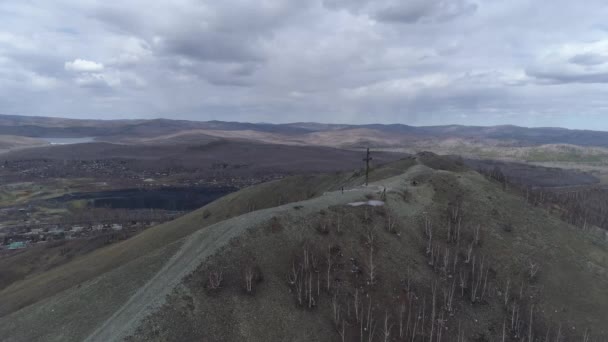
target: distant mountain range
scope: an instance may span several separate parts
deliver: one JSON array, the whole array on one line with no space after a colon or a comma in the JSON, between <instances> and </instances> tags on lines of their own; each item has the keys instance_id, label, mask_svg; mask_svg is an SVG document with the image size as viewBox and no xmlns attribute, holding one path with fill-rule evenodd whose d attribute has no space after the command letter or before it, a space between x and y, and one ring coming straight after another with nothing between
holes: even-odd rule
<instances>
[{"instance_id":1,"label":"distant mountain range","mask_svg":"<svg viewBox=\"0 0 608 342\"><path fill-rule=\"evenodd\" d=\"M508 125L487 127L454 125L436 126L412 126L401 124L377 124L357 125L312 123L302 122L285 124L251 123L216 121L195 121L160 119L142 120L88 120L10 115L0 115L0 135L6 135L37 138L62 137L96 137L102 140L130 142L149 142L167 140L178 142L182 139L192 142L199 138L207 140L211 137L250 140L265 142L305 145L321 145L345 147L359 147L369 145L375 147L393 147L406 145L421 139L428 140L457 139L478 142L488 141L495 145L520 147L547 144L569 144L583 146L593 146L608 147L608 132L585 130L572 130L561 128L530 128Z\"/></svg>"}]
</instances>

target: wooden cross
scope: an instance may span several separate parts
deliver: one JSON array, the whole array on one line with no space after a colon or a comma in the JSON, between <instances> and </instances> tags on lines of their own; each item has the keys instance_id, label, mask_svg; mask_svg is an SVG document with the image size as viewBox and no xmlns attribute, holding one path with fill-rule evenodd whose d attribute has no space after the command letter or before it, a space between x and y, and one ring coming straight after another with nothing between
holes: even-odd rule
<instances>
[{"instance_id":1,"label":"wooden cross","mask_svg":"<svg viewBox=\"0 0 608 342\"><path fill-rule=\"evenodd\" d=\"M369 162L374 159L370 156L370 151L368 147L367 149L366 158L365 158L362 160L366 162L366 170L365 181L365 185L368 186L369 172Z\"/></svg>"}]
</instances>

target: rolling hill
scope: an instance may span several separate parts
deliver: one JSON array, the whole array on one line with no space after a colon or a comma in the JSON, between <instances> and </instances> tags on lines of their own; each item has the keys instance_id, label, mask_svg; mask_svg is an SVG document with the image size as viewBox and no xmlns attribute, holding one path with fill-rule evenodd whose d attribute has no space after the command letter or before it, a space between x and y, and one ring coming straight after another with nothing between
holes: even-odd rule
<instances>
[{"instance_id":1,"label":"rolling hill","mask_svg":"<svg viewBox=\"0 0 608 342\"><path fill-rule=\"evenodd\" d=\"M96 137L101 140L137 142L140 138L143 142L154 137L157 141L165 139L175 139L178 134L186 135L191 140L198 136L202 139L208 139L209 135L218 137L251 140L284 144L319 145L342 147L357 146L392 147L403 146L418 140L429 140L460 139L466 142L490 142L494 144L517 147L547 144L572 144L582 146L595 146L608 147L608 132L554 128L530 128L506 125L489 127L452 125L419 127L400 124L376 124L360 125L301 123L278 124L213 121L194 121L161 119L143 120L83 120L7 115L0 115L0 134L30 137Z\"/></svg>"}]
</instances>

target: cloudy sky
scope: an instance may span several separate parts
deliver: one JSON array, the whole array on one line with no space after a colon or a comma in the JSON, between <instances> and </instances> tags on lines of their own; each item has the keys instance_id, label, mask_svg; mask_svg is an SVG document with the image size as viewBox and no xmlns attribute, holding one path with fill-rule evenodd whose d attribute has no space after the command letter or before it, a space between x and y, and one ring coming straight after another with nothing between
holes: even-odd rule
<instances>
[{"instance_id":1,"label":"cloudy sky","mask_svg":"<svg viewBox=\"0 0 608 342\"><path fill-rule=\"evenodd\" d=\"M507 123L530 126L559 126L608 130L608 3L604 0L571 1L499 0L187 0L158 1L32 0L1 0L0 5L0 113L85 118L171 118L265 122L313 121L355 123L403 123L417 125L458 123L487 125Z\"/></svg>"}]
</instances>

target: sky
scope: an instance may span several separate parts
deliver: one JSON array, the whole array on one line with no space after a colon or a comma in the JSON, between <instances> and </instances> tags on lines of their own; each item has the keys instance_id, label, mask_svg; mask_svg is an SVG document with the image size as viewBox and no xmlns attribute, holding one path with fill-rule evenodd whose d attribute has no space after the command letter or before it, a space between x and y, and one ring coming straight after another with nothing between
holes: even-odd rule
<instances>
[{"instance_id":1,"label":"sky","mask_svg":"<svg viewBox=\"0 0 608 342\"><path fill-rule=\"evenodd\" d=\"M0 113L98 119L157 118L285 123L300 121L339 123L401 123L413 125L435 125L439 124L548 126L608 130L608 3L604 0L571 1L495 0L175 0L171 1L57 0L1 0L0 5Z\"/></svg>"}]
</instances>

